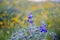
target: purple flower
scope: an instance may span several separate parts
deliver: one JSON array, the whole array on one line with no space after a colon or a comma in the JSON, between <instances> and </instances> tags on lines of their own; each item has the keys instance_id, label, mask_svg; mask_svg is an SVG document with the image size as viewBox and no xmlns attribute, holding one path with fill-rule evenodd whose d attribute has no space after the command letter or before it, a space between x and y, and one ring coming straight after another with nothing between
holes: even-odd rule
<instances>
[{"instance_id":1,"label":"purple flower","mask_svg":"<svg viewBox=\"0 0 60 40\"><path fill-rule=\"evenodd\" d=\"M46 27L47 26L44 25L40 26L40 32L44 32L45 34L47 31Z\"/></svg>"},{"instance_id":2,"label":"purple flower","mask_svg":"<svg viewBox=\"0 0 60 40\"><path fill-rule=\"evenodd\" d=\"M47 29L43 27L40 27L40 32L45 32L46 34L47 30Z\"/></svg>"},{"instance_id":3,"label":"purple flower","mask_svg":"<svg viewBox=\"0 0 60 40\"><path fill-rule=\"evenodd\" d=\"M31 11L28 17L28 22L32 24L33 23L32 16L33 18L32 13Z\"/></svg>"},{"instance_id":4,"label":"purple flower","mask_svg":"<svg viewBox=\"0 0 60 40\"><path fill-rule=\"evenodd\" d=\"M54 34L54 40L56 40L57 36L58 35Z\"/></svg>"},{"instance_id":5,"label":"purple flower","mask_svg":"<svg viewBox=\"0 0 60 40\"><path fill-rule=\"evenodd\" d=\"M28 22L32 24L33 22L33 20L28 20Z\"/></svg>"},{"instance_id":6,"label":"purple flower","mask_svg":"<svg viewBox=\"0 0 60 40\"><path fill-rule=\"evenodd\" d=\"M34 16L30 15L29 14L28 19L32 19L32 17Z\"/></svg>"},{"instance_id":7,"label":"purple flower","mask_svg":"<svg viewBox=\"0 0 60 40\"><path fill-rule=\"evenodd\" d=\"M32 19L33 15L32 17L32 12L28 15L28 19Z\"/></svg>"}]
</instances>

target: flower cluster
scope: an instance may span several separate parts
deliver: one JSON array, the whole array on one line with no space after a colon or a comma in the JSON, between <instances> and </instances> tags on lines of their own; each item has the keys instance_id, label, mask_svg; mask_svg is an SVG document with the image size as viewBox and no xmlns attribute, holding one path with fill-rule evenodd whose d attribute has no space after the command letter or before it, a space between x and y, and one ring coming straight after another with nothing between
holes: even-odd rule
<instances>
[{"instance_id":1,"label":"flower cluster","mask_svg":"<svg viewBox=\"0 0 60 40\"><path fill-rule=\"evenodd\" d=\"M33 18L32 13L31 11L30 14L28 16L28 21L31 25L33 23L32 16Z\"/></svg>"},{"instance_id":2,"label":"flower cluster","mask_svg":"<svg viewBox=\"0 0 60 40\"><path fill-rule=\"evenodd\" d=\"M35 26L37 27L27 27L29 28L20 29L14 33L13 32L10 40L20 40L18 39L23 40L31 40L29 39L34 40L36 39L37 40L41 39L41 40L45 39L47 33L48 33L47 29L46 29L39 27ZM56 40L56 36L57 37L54 33L51 32L49 33L50 36L50 33L51 33L51 37L53 35L54 40ZM40 29L41 29L41 30L40 31ZM43 33L42 34L42 32L43 32Z\"/></svg>"},{"instance_id":3,"label":"flower cluster","mask_svg":"<svg viewBox=\"0 0 60 40\"><path fill-rule=\"evenodd\" d=\"M46 33L47 32L47 28L45 27L48 26L44 23L42 23L42 25L40 27L40 31Z\"/></svg>"},{"instance_id":4,"label":"flower cluster","mask_svg":"<svg viewBox=\"0 0 60 40\"><path fill-rule=\"evenodd\" d=\"M54 40L57 40L57 36L58 35L54 34Z\"/></svg>"},{"instance_id":5,"label":"flower cluster","mask_svg":"<svg viewBox=\"0 0 60 40\"><path fill-rule=\"evenodd\" d=\"M12 40L18 40L19 38L23 38L25 40L26 37L26 40L29 40L29 38L38 38L38 39L35 39L35 40L38 40L39 39L40 40L42 39L41 36L44 37L41 35L43 32L44 34L48 32L48 31L45 24L43 24L40 26L40 23L42 19L43 16L44 20L46 20L47 23L48 23L48 29L52 31L56 28L56 26L58 26L57 29L59 30L60 29L59 26L60 26L60 9L59 8L60 8L60 3L57 2L56 4L55 2L48 2L48 3L43 3L41 2L41 3L35 3L35 2L32 3L27 1L27 0L24 0L22 1L22 0L0 0L0 2L1 4L0 4L0 8L1 10L0 10L0 28L2 32L0 32L0 34L2 34L2 35L0 35L0 37L1 39L0 40L8 40L6 39L8 36L6 33L4 33L5 32L5 29L8 29L8 30L6 30L6 31L9 31L9 32L7 32L10 35L10 33L12 33L12 32L10 32L12 30L12 31L14 30L15 31L14 29L15 29L15 27L18 29L17 26L21 27L19 29L21 29L21 28L25 28L25 29L23 29L24 30L24 32L21 32L19 33L19 32L15 32L15 33L13 33L12 35L16 35L16 36L13 36L11 38L14 38ZM34 24L35 24L40 27L31 26L31 27L29 26L29 24L33 24L33 22L34 22ZM30 14L28 15L28 17L26 17L27 14L31 10L32 12L30 12ZM54 40L56 40L56 35L54 35ZM26 29L25 27L30 27L30 28L28 28ZM27 20L28 20L29 24L27 23ZM24 33L25 32L25 30L28 32ZM32 12L33 12L33 16L32 16ZM35 20L33 21L32 18ZM22 31L22 30L19 30L19 31ZM28 35L27 38L26 35ZM54 29L52 30L52 28ZM33 18L34 15L34 18ZM33 39L30 39L33 40ZM57 15L59 15L57 16ZM37 19L39 19L37 20ZM17 33L15 34L15 33ZM7 35L5 36L5 35ZM20 35L18 36L18 35ZM4 36L2 37L2 36ZM57 0L58 1L58 0ZM11 29L11 30L10 30ZM13 30L12 29L13 29ZM4 31L3 31L4 30ZM28 30L28 31L27 31ZM24 34L23 33L24 33ZM28 34L29 34L29 35ZM3 39L2 39L3 38ZM39 38L40 38L40 39Z\"/></svg>"},{"instance_id":6,"label":"flower cluster","mask_svg":"<svg viewBox=\"0 0 60 40\"><path fill-rule=\"evenodd\" d=\"M26 40L31 40L29 39L34 40L40 40L47 39L45 38L47 33L49 32L46 27L47 27L46 23L41 23L43 24L39 27L37 26L24 28L23 29L19 29L16 33L13 33L10 40L23 40L21 39ZM49 35L50 35L50 33L53 35L54 35L54 40L56 40L56 35L52 33L50 32ZM30 18L30 17L29 16L29 18Z\"/></svg>"},{"instance_id":7,"label":"flower cluster","mask_svg":"<svg viewBox=\"0 0 60 40\"><path fill-rule=\"evenodd\" d=\"M27 40L31 40L29 39L34 40L41 40L45 39L46 34L49 32L47 29L47 25L44 20L43 22L42 20L42 25L39 27L32 24L33 23L32 16L33 18L32 13L30 13L28 17L28 22L33 25L33 26L21 29L17 30L17 32L12 34L11 39L12 40L20 40L18 39L22 40L20 39ZM56 35L54 33L54 40L56 40ZM49 34L51 33L53 35L51 32Z\"/></svg>"}]
</instances>

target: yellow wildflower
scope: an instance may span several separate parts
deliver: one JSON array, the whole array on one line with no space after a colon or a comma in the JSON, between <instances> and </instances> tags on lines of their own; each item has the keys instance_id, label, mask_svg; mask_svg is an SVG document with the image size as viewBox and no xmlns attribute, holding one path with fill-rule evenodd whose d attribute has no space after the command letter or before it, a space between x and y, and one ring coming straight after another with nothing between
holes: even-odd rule
<instances>
[{"instance_id":1,"label":"yellow wildflower","mask_svg":"<svg viewBox=\"0 0 60 40\"><path fill-rule=\"evenodd\" d=\"M46 3L48 4L43 4L44 9L45 8L49 8L54 6L54 4L52 3Z\"/></svg>"},{"instance_id":2,"label":"yellow wildflower","mask_svg":"<svg viewBox=\"0 0 60 40\"><path fill-rule=\"evenodd\" d=\"M43 11L42 13L41 11L41 16L44 15Z\"/></svg>"},{"instance_id":3,"label":"yellow wildflower","mask_svg":"<svg viewBox=\"0 0 60 40\"><path fill-rule=\"evenodd\" d=\"M4 22L0 22L0 25L4 24L2 23Z\"/></svg>"},{"instance_id":4,"label":"yellow wildflower","mask_svg":"<svg viewBox=\"0 0 60 40\"><path fill-rule=\"evenodd\" d=\"M12 18L13 21L18 22L18 19L16 18Z\"/></svg>"},{"instance_id":5,"label":"yellow wildflower","mask_svg":"<svg viewBox=\"0 0 60 40\"><path fill-rule=\"evenodd\" d=\"M6 16L8 14L4 13L3 12L2 16Z\"/></svg>"},{"instance_id":6,"label":"yellow wildflower","mask_svg":"<svg viewBox=\"0 0 60 40\"><path fill-rule=\"evenodd\" d=\"M23 17L24 22L25 21L29 19L27 17Z\"/></svg>"},{"instance_id":7,"label":"yellow wildflower","mask_svg":"<svg viewBox=\"0 0 60 40\"><path fill-rule=\"evenodd\" d=\"M52 3L48 3L48 8L51 7L56 6Z\"/></svg>"},{"instance_id":8,"label":"yellow wildflower","mask_svg":"<svg viewBox=\"0 0 60 40\"><path fill-rule=\"evenodd\" d=\"M17 14L16 18L19 18L23 15L20 13L18 14Z\"/></svg>"},{"instance_id":9,"label":"yellow wildflower","mask_svg":"<svg viewBox=\"0 0 60 40\"><path fill-rule=\"evenodd\" d=\"M46 11L45 14L48 15L49 13L49 11Z\"/></svg>"},{"instance_id":10,"label":"yellow wildflower","mask_svg":"<svg viewBox=\"0 0 60 40\"><path fill-rule=\"evenodd\" d=\"M36 16L39 18L41 18L41 15L37 14Z\"/></svg>"},{"instance_id":11,"label":"yellow wildflower","mask_svg":"<svg viewBox=\"0 0 60 40\"><path fill-rule=\"evenodd\" d=\"M44 8L48 8L46 4L43 5Z\"/></svg>"},{"instance_id":12,"label":"yellow wildflower","mask_svg":"<svg viewBox=\"0 0 60 40\"><path fill-rule=\"evenodd\" d=\"M48 20L48 16L44 16L45 19Z\"/></svg>"},{"instance_id":13,"label":"yellow wildflower","mask_svg":"<svg viewBox=\"0 0 60 40\"><path fill-rule=\"evenodd\" d=\"M16 22L19 22L19 18L21 17L21 14L18 14L15 18L12 18L10 19Z\"/></svg>"},{"instance_id":14,"label":"yellow wildflower","mask_svg":"<svg viewBox=\"0 0 60 40\"><path fill-rule=\"evenodd\" d=\"M8 25L8 29L10 29L10 25Z\"/></svg>"},{"instance_id":15,"label":"yellow wildflower","mask_svg":"<svg viewBox=\"0 0 60 40\"><path fill-rule=\"evenodd\" d=\"M21 27L24 28L24 21L20 21L18 22Z\"/></svg>"},{"instance_id":16,"label":"yellow wildflower","mask_svg":"<svg viewBox=\"0 0 60 40\"><path fill-rule=\"evenodd\" d=\"M38 6L32 6L31 5L30 10L34 11L38 9Z\"/></svg>"}]
</instances>

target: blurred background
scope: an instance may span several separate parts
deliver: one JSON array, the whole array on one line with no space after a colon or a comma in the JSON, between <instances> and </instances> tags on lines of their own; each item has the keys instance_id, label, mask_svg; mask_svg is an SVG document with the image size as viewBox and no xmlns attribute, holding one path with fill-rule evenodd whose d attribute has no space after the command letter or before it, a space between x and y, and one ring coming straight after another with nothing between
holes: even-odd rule
<instances>
[{"instance_id":1,"label":"blurred background","mask_svg":"<svg viewBox=\"0 0 60 40\"><path fill-rule=\"evenodd\" d=\"M34 23L36 26L40 26L41 24L42 19L43 20L47 23L48 27L49 32L50 31L54 31L57 35L57 40L60 40L60 1L58 0L36 0L38 1L34 0L0 0L0 40L8 40L8 39L11 35L13 31L14 33L15 29L15 27L16 29L18 25L21 29L22 28L29 27L29 24L27 20L28 20L28 15L31 11L32 12Z\"/></svg>"}]
</instances>

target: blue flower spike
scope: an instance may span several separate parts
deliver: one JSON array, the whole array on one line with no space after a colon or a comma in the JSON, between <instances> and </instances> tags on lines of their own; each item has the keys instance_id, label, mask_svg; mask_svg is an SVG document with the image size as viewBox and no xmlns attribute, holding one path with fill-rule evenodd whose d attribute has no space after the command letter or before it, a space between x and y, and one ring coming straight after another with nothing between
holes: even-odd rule
<instances>
[{"instance_id":1,"label":"blue flower spike","mask_svg":"<svg viewBox=\"0 0 60 40\"><path fill-rule=\"evenodd\" d=\"M54 35L54 40L56 40L57 39L57 35L55 33Z\"/></svg>"},{"instance_id":2,"label":"blue flower spike","mask_svg":"<svg viewBox=\"0 0 60 40\"><path fill-rule=\"evenodd\" d=\"M47 24L42 23L42 26L40 26L40 32L42 32L46 33L47 32L46 25Z\"/></svg>"},{"instance_id":3,"label":"blue flower spike","mask_svg":"<svg viewBox=\"0 0 60 40\"><path fill-rule=\"evenodd\" d=\"M40 31L46 33L47 31L47 29L43 27L40 27Z\"/></svg>"},{"instance_id":4,"label":"blue flower spike","mask_svg":"<svg viewBox=\"0 0 60 40\"><path fill-rule=\"evenodd\" d=\"M33 24L32 16L33 18L32 13L31 11L30 14L28 16L28 22L31 24Z\"/></svg>"},{"instance_id":5,"label":"blue flower spike","mask_svg":"<svg viewBox=\"0 0 60 40\"><path fill-rule=\"evenodd\" d=\"M28 22L32 24L33 22L33 20L28 20Z\"/></svg>"},{"instance_id":6,"label":"blue flower spike","mask_svg":"<svg viewBox=\"0 0 60 40\"><path fill-rule=\"evenodd\" d=\"M28 14L28 19L32 19L33 15L32 17L32 12L30 12L29 16Z\"/></svg>"}]
</instances>

